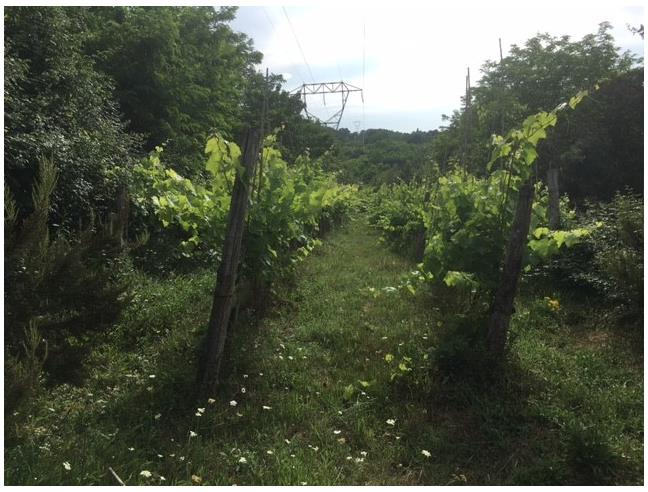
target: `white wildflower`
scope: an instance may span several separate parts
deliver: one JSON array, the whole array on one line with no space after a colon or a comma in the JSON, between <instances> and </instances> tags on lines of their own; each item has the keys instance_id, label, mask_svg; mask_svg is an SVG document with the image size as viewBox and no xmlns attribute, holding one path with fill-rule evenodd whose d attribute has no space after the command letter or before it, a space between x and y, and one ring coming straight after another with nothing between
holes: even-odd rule
<instances>
[{"instance_id":1,"label":"white wildflower","mask_svg":"<svg viewBox=\"0 0 648 492\"><path fill-rule=\"evenodd\" d=\"M246 388L244 387L241 388L241 393L245 394L246 392Z\"/></svg>"},{"instance_id":2,"label":"white wildflower","mask_svg":"<svg viewBox=\"0 0 648 492\"><path fill-rule=\"evenodd\" d=\"M431 453L430 452L426 450L422 450L421 452L425 457L429 458L431 455Z\"/></svg>"},{"instance_id":3,"label":"white wildflower","mask_svg":"<svg viewBox=\"0 0 648 492\"><path fill-rule=\"evenodd\" d=\"M63 467L66 469L64 470L70 471L71 469L71 464L69 462L65 461L64 463L63 461Z\"/></svg>"},{"instance_id":4,"label":"white wildflower","mask_svg":"<svg viewBox=\"0 0 648 492\"><path fill-rule=\"evenodd\" d=\"M232 399L229 403L229 405L233 407L237 406L237 401L233 400Z\"/></svg>"},{"instance_id":5,"label":"white wildflower","mask_svg":"<svg viewBox=\"0 0 648 492\"><path fill-rule=\"evenodd\" d=\"M216 400L212 398L210 398L207 400L208 404L214 404Z\"/></svg>"},{"instance_id":6,"label":"white wildflower","mask_svg":"<svg viewBox=\"0 0 648 492\"><path fill-rule=\"evenodd\" d=\"M238 461L239 463L246 464L247 462L247 461L245 457L241 457Z\"/></svg>"},{"instance_id":7,"label":"white wildflower","mask_svg":"<svg viewBox=\"0 0 648 492\"><path fill-rule=\"evenodd\" d=\"M269 455L273 455L274 453L272 450L268 450L265 452Z\"/></svg>"},{"instance_id":8,"label":"white wildflower","mask_svg":"<svg viewBox=\"0 0 648 492\"><path fill-rule=\"evenodd\" d=\"M191 430L189 432L190 439L192 437L197 437L198 435L197 433Z\"/></svg>"},{"instance_id":9,"label":"white wildflower","mask_svg":"<svg viewBox=\"0 0 648 492\"><path fill-rule=\"evenodd\" d=\"M386 422L388 425L392 425L393 427L395 425L396 419L387 419Z\"/></svg>"},{"instance_id":10,"label":"white wildflower","mask_svg":"<svg viewBox=\"0 0 648 492\"><path fill-rule=\"evenodd\" d=\"M147 470L143 470L140 472L140 476L142 476L146 478L150 478L152 475L153 474L149 471Z\"/></svg>"},{"instance_id":11,"label":"white wildflower","mask_svg":"<svg viewBox=\"0 0 648 492\"><path fill-rule=\"evenodd\" d=\"M342 432L339 430L335 430L332 432L336 435L340 434Z\"/></svg>"},{"instance_id":12,"label":"white wildflower","mask_svg":"<svg viewBox=\"0 0 648 492\"><path fill-rule=\"evenodd\" d=\"M272 407L264 405L262 406L263 410L271 410Z\"/></svg>"}]
</instances>

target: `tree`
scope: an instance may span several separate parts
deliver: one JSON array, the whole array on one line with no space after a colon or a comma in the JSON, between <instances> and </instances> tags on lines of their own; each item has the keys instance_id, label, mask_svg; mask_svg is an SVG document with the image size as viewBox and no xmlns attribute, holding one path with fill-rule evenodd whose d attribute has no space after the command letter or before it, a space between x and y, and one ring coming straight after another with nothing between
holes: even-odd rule
<instances>
[{"instance_id":1,"label":"tree","mask_svg":"<svg viewBox=\"0 0 648 492\"><path fill-rule=\"evenodd\" d=\"M88 222L92 211L102 216L114 207L114 198L126 179L132 162L137 139L127 133L111 96L113 87L109 79L97 71L92 59L82 52L86 23L81 10L55 7L8 7L5 11L5 178L13 191L21 213L28 213L32 206L30 194L32 184L36 179L38 164L43 156L55 161L60 175L52 200L51 222L64 229L78 228L79 222Z\"/></svg>"},{"instance_id":2,"label":"tree","mask_svg":"<svg viewBox=\"0 0 648 492\"><path fill-rule=\"evenodd\" d=\"M147 152L161 144L166 144L167 154L173 159L175 169L184 174L191 175L202 171L203 143L214 129L233 139L246 115L243 106L251 68L261 61L261 54L255 51L246 35L232 31L227 23L234 18L236 7L224 7L217 10L211 7L96 7L87 11L92 23L92 35L85 49L95 57L98 67L115 80L115 95L128 121L130 130L145 135L145 145Z\"/></svg>"},{"instance_id":3,"label":"tree","mask_svg":"<svg viewBox=\"0 0 648 492\"><path fill-rule=\"evenodd\" d=\"M600 23L597 33L587 35L578 41L572 41L568 36L554 37L547 34L540 34L530 39L522 46L512 45L509 55L500 62L490 61L484 64L478 86L472 89L473 99L470 109L455 113L433 152L433 158L443 166L461 160L462 154L466 156L462 165L469 166L472 161L483 162L481 157L493 133L505 133L521 117L554 107L582 89L590 88L605 79L611 80L628 73L637 62L636 58L627 52L621 53L614 43L609 22ZM588 171L582 166L568 171L570 161L575 157L573 143L559 137L541 145L538 166L541 174L549 173L553 179L548 179L548 184L557 184L556 172L571 173L572 187L574 179L587 181ZM468 151L461 146L467 120L471 122L471 140ZM626 120L620 128L637 138L633 123ZM580 126L590 127L590 122L583 119ZM552 185L551 191L555 201L558 194ZM613 114L618 110L609 108Z\"/></svg>"}]
</instances>

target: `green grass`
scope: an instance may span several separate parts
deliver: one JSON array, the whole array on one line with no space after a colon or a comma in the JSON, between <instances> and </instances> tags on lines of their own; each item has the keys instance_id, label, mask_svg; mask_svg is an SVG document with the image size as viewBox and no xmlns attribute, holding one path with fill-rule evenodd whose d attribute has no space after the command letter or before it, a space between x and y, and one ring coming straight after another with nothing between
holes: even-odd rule
<instances>
[{"instance_id":1,"label":"green grass","mask_svg":"<svg viewBox=\"0 0 648 492\"><path fill-rule=\"evenodd\" d=\"M205 272L161 281L138 276L135 299L108 341L91 358L84 387L64 386L45 390L17 415L6 417L5 484L115 484L107 469L111 466L127 484L192 484L192 475L204 485L361 485L530 484L643 483L643 371L641 358L613 327L599 324L603 314L564 300L559 312L550 311L542 295L525 294L514 321L511 361L503 378L486 383L462 382L433 370L430 356L445 322L439 299L398 294L374 296L367 288L396 285L412 265L386 249L360 219L334 232L297 269L294 281L282 287L275 307L260 321L242 315L234 330L229 368L223 387L213 403L192 401L196 347L200 342L210 306L213 273ZM143 469L152 472L150 479L139 475Z\"/></svg>"}]
</instances>

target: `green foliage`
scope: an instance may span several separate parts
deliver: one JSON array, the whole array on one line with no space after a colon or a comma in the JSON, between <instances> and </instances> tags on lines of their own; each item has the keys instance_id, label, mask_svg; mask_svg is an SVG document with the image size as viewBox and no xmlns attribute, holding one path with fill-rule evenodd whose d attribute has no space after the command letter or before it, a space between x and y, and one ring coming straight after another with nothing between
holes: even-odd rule
<instances>
[{"instance_id":1,"label":"green foliage","mask_svg":"<svg viewBox=\"0 0 648 492\"><path fill-rule=\"evenodd\" d=\"M603 22L595 34L589 34L578 40L572 40L567 36L553 37L546 33L535 36L520 46L513 45L502 61L487 61L482 68L482 77L471 91L471 104L445 118L450 121L431 145L431 157L444 171L458 165L479 176L485 174L481 164L487 158L488 144L492 134L504 134L526 116L554 107L562 101L569 101L573 106L581 100L581 88L592 88L600 84L598 96L580 104L573 115L563 118L552 140L538 147L540 170L551 164L555 168L561 168L564 181L560 188L581 204L586 197L610 199L615 191L643 182L643 138L641 116L643 112L643 67L632 68L641 62L628 52L622 52L614 44L609 23Z\"/></svg>"},{"instance_id":2,"label":"green foliage","mask_svg":"<svg viewBox=\"0 0 648 492\"><path fill-rule=\"evenodd\" d=\"M488 300L500 281L500 271L516 206L516 192L523 183L532 180L538 155L536 148L541 141L547 138L547 130L557 124L557 115L569 106L565 103L557 106L552 112L542 112L524 119L520 129L511 130L506 136L493 136L493 148L491 158L486 167L491 173L481 179L463 170L451 170L442 175L432 184L403 184L380 189L375 195L370 220L392 244L402 251L407 251L405 245L413 243L424 230L425 248L419 271L413 272L411 281L402 281L400 287L416 293L415 285L421 277L436 286L444 285L468 293L470 307L482 311L488 308ZM548 193L544 186L538 182L534 196L528 245L524 260L528 270L564 249L575 246L590 234L592 227L583 227L561 231L550 231L546 226L548 222ZM569 107L576 106L588 92L582 91L570 103ZM574 213L566 213L568 223ZM471 305L475 302L482 302L479 306Z\"/></svg>"},{"instance_id":3,"label":"green foliage","mask_svg":"<svg viewBox=\"0 0 648 492\"><path fill-rule=\"evenodd\" d=\"M31 208L30 191L37 178L39 159L46 157L55 161L60 172L57 186L52 197L51 223L66 230L79 229L79 222L88 224L92 211L103 218L114 207L114 198L127 179L137 141L136 136L127 133L119 118L119 110L112 98L112 83L107 77L99 73L93 59L83 52L87 26L83 9L54 7L8 7L5 11L5 145L4 152L6 181L13 191L19 209L25 215Z\"/></svg>"},{"instance_id":4,"label":"green foliage","mask_svg":"<svg viewBox=\"0 0 648 492\"><path fill-rule=\"evenodd\" d=\"M98 68L115 80L115 95L128 122L130 130L144 135L146 139L145 147L148 152L164 142L175 170L188 177L193 177L202 171L202 149L205 141L214 130L220 131L230 139L237 139L241 127L251 122L245 118L253 117L249 109L258 98L254 89L260 83L253 66L261 61L261 54L253 49L251 41L244 34L233 31L228 24L235 16L236 7L166 7L93 7L87 14L92 25L85 50L96 58ZM278 90L273 90L271 96L273 102ZM292 108L288 110L298 113L299 109Z\"/></svg>"},{"instance_id":5,"label":"green foliage","mask_svg":"<svg viewBox=\"0 0 648 492\"><path fill-rule=\"evenodd\" d=\"M342 129L335 132L336 140L328 168L338 172L341 180L346 182L380 186L384 184L392 184L402 181L408 182L414 179L420 179L428 175L430 171L430 164L428 156L429 147L438 132L435 130L427 132L417 131L408 134L394 131L378 129L365 130L351 134L347 129Z\"/></svg>"},{"instance_id":6,"label":"green foliage","mask_svg":"<svg viewBox=\"0 0 648 492\"><path fill-rule=\"evenodd\" d=\"M586 213L579 220L582 226L592 231L580 246L560 259L553 260L547 267L547 272L552 280L560 282L567 288L586 290L593 294L600 296L619 308L621 314L637 321L643 317L643 199L629 191L624 194L618 193L612 201L605 203L590 204Z\"/></svg>"},{"instance_id":7,"label":"green foliage","mask_svg":"<svg viewBox=\"0 0 648 492\"><path fill-rule=\"evenodd\" d=\"M333 177L322 170L321 161L312 161L307 154L300 157L289 167L275 146L276 137L270 134L263 151L263 175L260 180L260 187L253 187L246 236L246 245L242 271L251 278L270 280L274 276L289 270L294 263L308 255L321 228L340 221L345 217L353 200L355 187L338 185ZM206 168L211 177L204 185L195 183L163 165L160 158L162 151L159 147L136 168L139 181L135 191L135 201L145 213L154 214L165 228L173 228L184 237L180 244L182 254L187 257L205 255L209 258L220 259L235 173L240 167L241 152L238 145L214 134L207 142L205 149L207 156Z\"/></svg>"},{"instance_id":8,"label":"green foliage","mask_svg":"<svg viewBox=\"0 0 648 492\"><path fill-rule=\"evenodd\" d=\"M34 361L45 360L45 368L52 378L72 378L77 375L79 363L91 345L97 341L97 336L114 322L121 309L125 287L117 277L119 270L120 239L106 227L87 228L73 238L50 234L47 226L52 197L59 173L50 160L42 160L40 167L39 179L33 189L32 212L23 220L18 219L19 212L9 188L5 185L5 282L8 287L5 293L5 353L14 358L11 366L15 372L26 372L33 376ZM42 349L34 340L39 337L44 338L49 356L45 359ZM7 402L12 406L19 402Z\"/></svg>"}]
</instances>

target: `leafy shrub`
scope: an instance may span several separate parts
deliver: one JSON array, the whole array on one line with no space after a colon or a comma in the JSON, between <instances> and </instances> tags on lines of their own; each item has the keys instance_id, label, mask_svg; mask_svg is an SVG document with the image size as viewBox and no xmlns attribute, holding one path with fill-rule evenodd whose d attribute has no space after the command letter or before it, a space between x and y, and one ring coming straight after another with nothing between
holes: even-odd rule
<instances>
[{"instance_id":1,"label":"leafy shrub","mask_svg":"<svg viewBox=\"0 0 648 492\"><path fill-rule=\"evenodd\" d=\"M546 271L554 281L561 282L564 287L582 290L586 288L590 295L599 295L618 306L623 313L630 317L640 316L643 311L643 199L636 195L618 193L610 203L590 204L586 213L579 220L581 225L594 231L589 237L575 248L559 258L554 259L547 267Z\"/></svg>"},{"instance_id":2,"label":"leafy shrub","mask_svg":"<svg viewBox=\"0 0 648 492\"><path fill-rule=\"evenodd\" d=\"M339 185L332 174L322 171L322 160L311 160L308 154L302 155L290 167L275 145L276 139L274 135L266 137L263 155L262 177L252 190L250 210L248 214L242 270L243 277L268 284L277 276L290 271L295 263L310 253L322 226L328 227L346 217L354 201L355 187ZM240 166L241 151L236 144L214 134L208 141L205 150L207 157L206 169L211 176L206 183L198 183L184 177L164 165L161 160L162 149L158 148L136 168L137 181L134 190L135 201L141 215L154 217L178 239L180 256L189 259L202 258L206 261L220 260L236 169Z\"/></svg>"}]
</instances>

